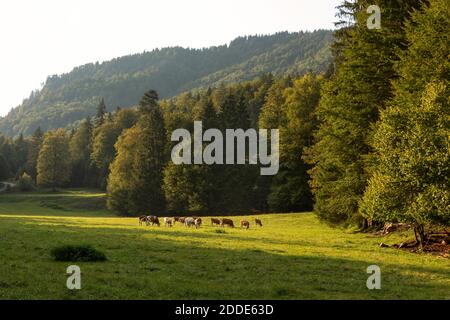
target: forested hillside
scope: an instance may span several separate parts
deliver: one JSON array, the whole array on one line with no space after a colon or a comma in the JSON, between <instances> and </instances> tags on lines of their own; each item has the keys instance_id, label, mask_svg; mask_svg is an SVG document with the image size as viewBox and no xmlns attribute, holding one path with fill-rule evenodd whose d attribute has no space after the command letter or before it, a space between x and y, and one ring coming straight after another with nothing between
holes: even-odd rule
<instances>
[{"instance_id":1,"label":"forested hillside","mask_svg":"<svg viewBox=\"0 0 450 320\"><path fill-rule=\"evenodd\" d=\"M34 92L18 107L14 109L5 117L0 119L0 132L9 136L30 135L39 127L46 131L52 129L69 126L82 119L94 115L100 100L104 98L109 110L136 105L144 93L150 89L156 90L162 98L169 98L182 92L204 87L217 86L222 83L233 83L254 79L265 73L271 73L275 75L315 73L325 71L331 62L330 46L333 36L331 31L322 31L293 33L284 32L268 36L239 37L227 45L202 49L193 49L177 47L160 49L145 53L127 56L101 63L93 63L78 67L68 74L49 76L42 90Z\"/></svg>"}]
</instances>

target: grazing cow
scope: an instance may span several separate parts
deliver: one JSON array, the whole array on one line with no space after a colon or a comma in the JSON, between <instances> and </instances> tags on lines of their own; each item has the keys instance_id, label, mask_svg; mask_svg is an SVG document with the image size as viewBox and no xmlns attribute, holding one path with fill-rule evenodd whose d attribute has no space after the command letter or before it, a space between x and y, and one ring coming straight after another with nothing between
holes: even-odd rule
<instances>
[{"instance_id":1,"label":"grazing cow","mask_svg":"<svg viewBox=\"0 0 450 320\"><path fill-rule=\"evenodd\" d=\"M202 219L200 218L196 218L195 221L195 225L197 229L200 228L200 227L202 223Z\"/></svg>"},{"instance_id":2,"label":"grazing cow","mask_svg":"<svg viewBox=\"0 0 450 320\"><path fill-rule=\"evenodd\" d=\"M211 218L211 224L212 226L216 225L220 225L221 223L220 219L215 218Z\"/></svg>"},{"instance_id":3,"label":"grazing cow","mask_svg":"<svg viewBox=\"0 0 450 320\"><path fill-rule=\"evenodd\" d=\"M147 221L147 216L140 216L139 219L139 225L142 225L144 223L148 224Z\"/></svg>"},{"instance_id":4,"label":"grazing cow","mask_svg":"<svg viewBox=\"0 0 450 320\"><path fill-rule=\"evenodd\" d=\"M242 229L243 228L244 228L248 230L250 228L250 224L249 221L245 220L241 220L240 224Z\"/></svg>"},{"instance_id":5,"label":"grazing cow","mask_svg":"<svg viewBox=\"0 0 450 320\"><path fill-rule=\"evenodd\" d=\"M149 216L147 217L148 225L152 224L150 225L154 226L152 225L157 225L159 227L160 225L159 218L155 216Z\"/></svg>"},{"instance_id":6,"label":"grazing cow","mask_svg":"<svg viewBox=\"0 0 450 320\"><path fill-rule=\"evenodd\" d=\"M220 225L221 227L228 226L232 228L234 228L234 222L230 219L226 219L224 218L219 221L221 221Z\"/></svg>"},{"instance_id":7,"label":"grazing cow","mask_svg":"<svg viewBox=\"0 0 450 320\"><path fill-rule=\"evenodd\" d=\"M168 217L164 218L164 223L165 227L172 227L174 223L174 220L171 218L166 218Z\"/></svg>"},{"instance_id":8,"label":"grazing cow","mask_svg":"<svg viewBox=\"0 0 450 320\"><path fill-rule=\"evenodd\" d=\"M185 226L188 227L195 226L197 228L194 218L186 218L185 221Z\"/></svg>"},{"instance_id":9,"label":"grazing cow","mask_svg":"<svg viewBox=\"0 0 450 320\"><path fill-rule=\"evenodd\" d=\"M255 221L256 225L262 227L263 226L261 220L259 219L255 219Z\"/></svg>"}]
</instances>

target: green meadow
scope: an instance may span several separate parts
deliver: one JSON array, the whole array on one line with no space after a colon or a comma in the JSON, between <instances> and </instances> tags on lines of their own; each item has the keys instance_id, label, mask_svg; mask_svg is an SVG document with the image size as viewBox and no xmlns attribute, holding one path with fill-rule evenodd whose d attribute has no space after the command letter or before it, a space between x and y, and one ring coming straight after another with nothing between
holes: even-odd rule
<instances>
[{"instance_id":1,"label":"green meadow","mask_svg":"<svg viewBox=\"0 0 450 320\"><path fill-rule=\"evenodd\" d=\"M56 193L0 194L0 299L450 299L450 265L448 259L427 254L416 254L392 248L379 248L379 242L397 243L413 236L410 232L381 236L357 233L347 229L334 228L322 223L312 213L259 215L264 225L261 229L253 225L254 216L244 217L253 222L249 230L223 228L210 226L208 217L204 219L204 225L198 230L187 228L178 224L172 228L139 226L137 218L124 218L115 216L104 209L105 195L93 190L72 190ZM55 262L49 253L55 246L89 244L106 254L107 262L87 263ZM80 265L82 273L82 289L74 291L66 289L66 268L72 264ZM369 265L377 265L381 268L382 290L368 290L366 286L367 275L366 270ZM236 225L243 218L232 217Z\"/></svg>"}]
</instances>

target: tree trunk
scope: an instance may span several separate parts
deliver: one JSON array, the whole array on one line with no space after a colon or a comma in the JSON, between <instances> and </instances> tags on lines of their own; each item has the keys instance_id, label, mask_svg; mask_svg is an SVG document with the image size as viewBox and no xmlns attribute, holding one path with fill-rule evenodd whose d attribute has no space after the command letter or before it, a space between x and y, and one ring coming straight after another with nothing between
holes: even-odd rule
<instances>
[{"instance_id":1,"label":"tree trunk","mask_svg":"<svg viewBox=\"0 0 450 320\"><path fill-rule=\"evenodd\" d=\"M423 248L423 244L426 238L424 226L421 224L415 224L414 227L414 231L416 240L419 244L420 249L422 250Z\"/></svg>"}]
</instances>

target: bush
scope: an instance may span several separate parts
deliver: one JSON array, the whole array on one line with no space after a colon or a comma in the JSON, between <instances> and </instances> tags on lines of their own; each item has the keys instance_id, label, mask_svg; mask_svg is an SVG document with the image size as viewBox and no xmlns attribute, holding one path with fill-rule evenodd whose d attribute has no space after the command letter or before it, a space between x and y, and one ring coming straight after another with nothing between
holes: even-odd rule
<instances>
[{"instance_id":1,"label":"bush","mask_svg":"<svg viewBox=\"0 0 450 320\"><path fill-rule=\"evenodd\" d=\"M51 254L56 261L75 262L90 262L105 261L106 259L105 254L95 249L89 245L80 245L76 246L70 245L58 247L52 249Z\"/></svg>"}]
</instances>

